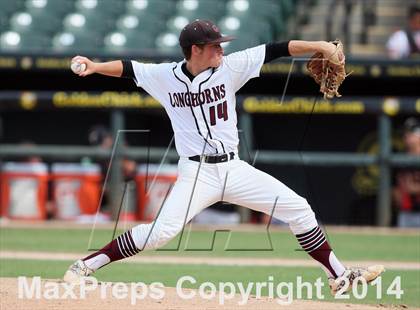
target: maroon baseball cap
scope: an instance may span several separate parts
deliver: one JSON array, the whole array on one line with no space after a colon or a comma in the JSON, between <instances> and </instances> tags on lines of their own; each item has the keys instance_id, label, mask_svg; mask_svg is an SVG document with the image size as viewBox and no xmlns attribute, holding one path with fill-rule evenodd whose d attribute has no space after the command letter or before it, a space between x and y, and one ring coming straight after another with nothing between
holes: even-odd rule
<instances>
[{"instance_id":1,"label":"maroon baseball cap","mask_svg":"<svg viewBox=\"0 0 420 310\"><path fill-rule=\"evenodd\" d=\"M213 22L206 20L201 20L197 19L184 27L180 34L179 38L179 42L182 47L187 47L193 45L213 43L218 44L218 43L227 42L236 39L232 36L222 36L219 29Z\"/></svg>"}]
</instances>

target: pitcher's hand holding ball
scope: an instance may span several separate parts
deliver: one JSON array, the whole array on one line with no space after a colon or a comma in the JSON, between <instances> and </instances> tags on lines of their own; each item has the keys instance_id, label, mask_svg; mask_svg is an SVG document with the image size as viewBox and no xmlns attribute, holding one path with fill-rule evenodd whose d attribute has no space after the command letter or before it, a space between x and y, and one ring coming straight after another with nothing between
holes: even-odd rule
<instances>
[{"instance_id":1,"label":"pitcher's hand holding ball","mask_svg":"<svg viewBox=\"0 0 420 310\"><path fill-rule=\"evenodd\" d=\"M71 65L70 67L73 72L78 75L82 77L95 73L95 63L93 62L89 59L85 57L81 56L75 56L71 61Z\"/></svg>"}]
</instances>

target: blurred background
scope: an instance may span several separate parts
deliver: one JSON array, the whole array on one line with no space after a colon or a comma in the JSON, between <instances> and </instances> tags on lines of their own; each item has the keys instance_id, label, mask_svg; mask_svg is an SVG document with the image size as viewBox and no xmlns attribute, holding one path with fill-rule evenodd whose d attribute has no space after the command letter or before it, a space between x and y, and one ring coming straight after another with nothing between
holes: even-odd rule
<instances>
[{"instance_id":1,"label":"blurred background","mask_svg":"<svg viewBox=\"0 0 420 310\"><path fill-rule=\"evenodd\" d=\"M0 216L3 220L18 219L41 220L60 219L83 222L116 220L147 221L154 218L176 177L177 160L170 123L162 108L132 81L95 75L80 79L69 70L70 59L76 55L84 55L98 61L117 59L134 59L144 62L178 61L182 59L177 35L187 23L197 18L211 19L219 25L223 33L235 35L238 39L224 46L226 54L260 44L290 39L313 40L343 40L347 54L347 69L352 72L340 89L344 97L331 101L322 99L316 84L308 77L305 60L282 59L264 66L261 78L249 81L238 94L238 104L241 158L270 173L307 198L323 223L343 225L372 225L409 227L420 227L420 1L403 0L62 0L0 0ZM198 223L269 223L270 218L221 201L195 218Z\"/></svg>"}]
</instances>

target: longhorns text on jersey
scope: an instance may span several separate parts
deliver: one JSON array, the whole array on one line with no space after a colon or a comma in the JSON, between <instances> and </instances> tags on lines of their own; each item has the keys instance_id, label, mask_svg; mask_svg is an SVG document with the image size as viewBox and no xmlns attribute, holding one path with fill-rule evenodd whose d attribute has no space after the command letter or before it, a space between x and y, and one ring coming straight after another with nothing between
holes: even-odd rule
<instances>
[{"instance_id":1,"label":"longhorns text on jersey","mask_svg":"<svg viewBox=\"0 0 420 310\"><path fill-rule=\"evenodd\" d=\"M232 152L236 153L239 142L237 126L236 103L235 93L250 79L258 76L264 61L265 51L265 44L247 50L231 54L223 58L221 65L217 68L210 68L199 74L191 82L182 69L184 62L176 63L152 64L144 64L132 61L137 86L141 87L161 103L169 116L175 135L176 148L180 157L188 157L203 154L219 154Z\"/></svg>"}]
</instances>

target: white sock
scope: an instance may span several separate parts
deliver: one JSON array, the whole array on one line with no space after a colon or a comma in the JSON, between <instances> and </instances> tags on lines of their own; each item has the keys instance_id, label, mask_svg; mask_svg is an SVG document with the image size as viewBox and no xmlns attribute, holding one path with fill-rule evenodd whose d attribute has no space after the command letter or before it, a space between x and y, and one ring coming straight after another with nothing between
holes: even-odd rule
<instances>
[{"instance_id":1,"label":"white sock","mask_svg":"<svg viewBox=\"0 0 420 310\"><path fill-rule=\"evenodd\" d=\"M107 264L111 261L109 257L107 255L103 254L100 254L96 256L86 260L84 262L88 268L93 270L95 271L103 266Z\"/></svg>"},{"instance_id":2,"label":"white sock","mask_svg":"<svg viewBox=\"0 0 420 310\"><path fill-rule=\"evenodd\" d=\"M329 261L331 266L334 270L338 277L344 274L345 268L337 258L334 253L335 252L331 251L329 257ZM331 277L330 275L329 277Z\"/></svg>"}]
</instances>

